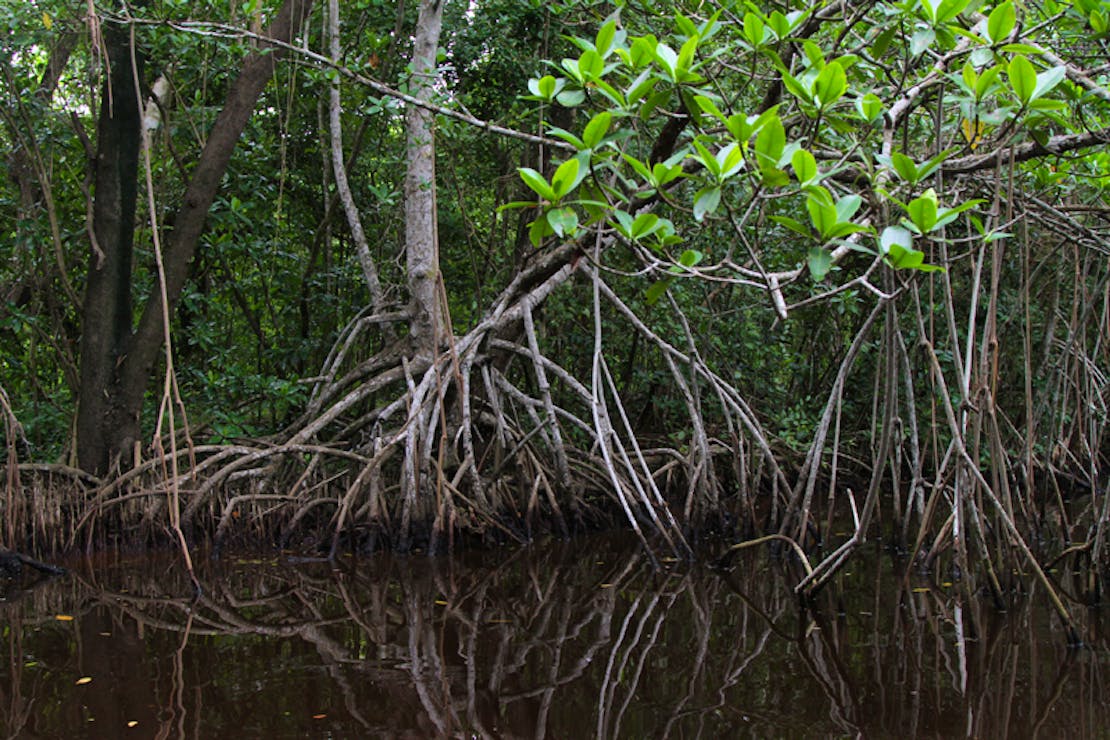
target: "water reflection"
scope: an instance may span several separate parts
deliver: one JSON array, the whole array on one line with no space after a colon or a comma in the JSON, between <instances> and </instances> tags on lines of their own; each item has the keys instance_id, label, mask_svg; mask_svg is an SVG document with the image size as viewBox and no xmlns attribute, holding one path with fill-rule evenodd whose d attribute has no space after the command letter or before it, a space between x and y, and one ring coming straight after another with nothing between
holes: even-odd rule
<instances>
[{"instance_id":1,"label":"water reflection","mask_svg":"<svg viewBox=\"0 0 1110 740\"><path fill-rule=\"evenodd\" d=\"M1032 593L1020 597L1005 614L945 586L897 579L889 560L877 557L838 579L811 610L800 609L777 565L752 552L725 576L677 564L669 571L654 571L632 542L601 537L589 543L548 543L509 553L472 553L450 560L382 556L333 566L268 556L201 562L205 595L194 603L189 580L170 560L95 563L0 606L7 659L0 668L0 726L8 737L511 737L1022 736L1106 736L1107 651L1097 611L1082 613L1093 647L1069 652L1063 633Z\"/></svg>"}]
</instances>

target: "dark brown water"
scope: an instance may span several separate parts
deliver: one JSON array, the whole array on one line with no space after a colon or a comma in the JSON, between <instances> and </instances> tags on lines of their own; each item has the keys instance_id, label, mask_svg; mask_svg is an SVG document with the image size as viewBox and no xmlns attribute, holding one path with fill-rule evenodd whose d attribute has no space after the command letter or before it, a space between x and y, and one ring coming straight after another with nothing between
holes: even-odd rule
<instances>
[{"instance_id":1,"label":"dark brown water","mask_svg":"<svg viewBox=\"0 0 1110 740\"><path fill-rule=\"evenodd\" d=\"M1063 632L1035 592L1021 597L1003 614L949 584L898 579L888 557L868 557L827 589L817 610L800 609L779 566L754 552L726 576L686 564L655 571L632 541L610 537L444 559L379 557L344 564L292 563L280 556L199 559L198 572L206 593L193 603L189 582L172 557L78 564L70 575L0 602L3 656L0 666L0 737L86 738L657 737L1110 737L1110 656L1101 613L1072 606L1091 646L1069 651Z\"/></svg>"}]
</instances>

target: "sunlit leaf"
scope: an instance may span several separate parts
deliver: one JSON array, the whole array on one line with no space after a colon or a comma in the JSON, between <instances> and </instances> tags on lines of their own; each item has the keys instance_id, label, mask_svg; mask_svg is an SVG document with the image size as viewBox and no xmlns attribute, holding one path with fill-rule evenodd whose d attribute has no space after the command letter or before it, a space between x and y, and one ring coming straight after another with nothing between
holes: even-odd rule
<instances>
[{"instance_id":1,"label":"sunlit leaf","mask_svg":"<svg viewBox=\"0 0 1110 740\"><path fill-rule=\"evenodd\" d=\"M693 267L700 263L704 258L704 253L697 250L685 250L680 256L678 262L682 267L689 268Z\"/></svg>"},{"instance_id":2,"label":"sunlit leaf","mask_svg":"<svg viewBox=\"0 0 1110 740\"><path fill-rule=\"evenodd\" d=\"M75 685L84 685L92 682L93 681L92 677L86 676L81 677L75 681Z\"/></svg>"},{"instance_id":3,"label":"sunlit leaf","mask_svg":"<svg viewBox=\"0 0 1110 740\"><path fill-rule=\"evenodd\" d=\"M757 47L762 46L767 36L768 30L763 20L754 13L749 12L744 16L743 23L743 34L745 38L752 47Z\"/></svg>"},{"instance_id":4,"label":"sunlit leaf","mask_svg":"<svg viewBox=\"0 0 1110 740\"><path fill-rule=\"evenodd\" d=\"M816 179L818 175L818 170L815 157L808 151L804 149L799 149L792 156L791 163L796 177L800 183L808 183Z\"/></svg>"},{"instance_id":5,"label":"sunlit leaf","mask_svg":"<svg viewBox=\"0 0 1110 740\"><path fill-rule=\"evenodd\" d=\"M913 224L923 233L931 231L936 224L938 203L935 191L931 188L919 197L911 201L907 207L907 211Z\"/></svg>"},{"instance_id":6,"label":"sunlit leaf","mask_svg":"<svg viewBox=\"0 0 1110 740\"><path fill-rule=\"evenodd\" d=\"M824 238L828 238L838 223L836 207L827 196L827 190L824 196L818 194L825 189L818 187L811 190L806 202L806 207L815 230Z\"/></svg>"},{"instance_id":7,"label":"sunlit leaf","mask_svg":"<svg viewBox=\"0 0 1110 740\"><path fill-rule=\"evenodd\" d=\"M761 170L777 168L781 156L785 147L785 129L780 118L776 115L763 126L756 137L755 148Z\"/></svg>"},{"instance_id":8,"label":"sunlit leaf","mask_svg":"<svg viewBox=\"0 0 1110 740\"><path fill-rule=\"evenodd\" d=\"M843 68L839 62L833 61L826 65L824 69L819 73L814 84L814 95L820 108L827 108L839 100L847 89L847 79Z\"/></svg>"},{"instance_id":9,"label":"sunlit leaf","mask_svg":"<svg viewBox=\"0 0 1110 740\"><path fill-rule=\"evenodd\" d=\"M616 34L616 23L615 19L609 19L599 30L596 37L595 46L597 51L603 58L609 55L612 48L612 44Z\"/></svg>"},{"instance_id":10,"label":"sunlit leaf","mask_svg":"<svg viewBox=\"0 0 1110 740\"><path fill-rule=\"evenodd\" d=\"M911 158L900 152L893 152L891 156L891 164L901 179L912 185L916 184L919 178L917 168L915 162Z\"/></svg>"},{"instance_id":11,"label":"sunlit leaf","mask_svg":"<svg viewBox=\"0 0 1110 740\"><path fill-rule=\"evenodd\" d=\"M548 183L542 174L531 168L525 167L520 167L518 171L525 184L540 196L542 199L553 202L557 200L555 192Z\"/></svg>"},{"instance_id":12,"label":"sunlit leaf","mask_svg":"<svg viewBox=\"0 0 1110 740\"><path fill-rule=\"evenodd\" d=\"M592 118L583 131L582 140L587 148L596 148L601 142L610 127L612 119L612 115L607 111L603 111Z\"/></svg>"},{"instance_id":13,"label":"sunlit leaf","mask_svg":"<svg viewBox=\"0 0 1110 740\"><path fill-rule=\"evenodd\" d=\"M1024 56L1019 54L1012 59L1007 69L1011 87L1022 104L1028 104L1033 98L1037 82L1037 74L1031 62Z\"/></svg>"},{"instance_id":14,"label":"sunlit leaf","mask_svg":"<svg viewBox=\"0 0 1110 740\"><path fill-rule=\"evenodd\" d=\"M969 5L969 0L943 0L937 9L935 22L940 23L946 23L952 20L962 12Z\"/></svg>"},{"instance_id":15,"label":"sunlit leaf","mask_svg":"<svg viewBox=\"0 0 1110 740\"><path fill-rule=\"evenodd\" d=\"M999 5L989 14L987 25L987 34L993 44L997 44L1009 36L1016 23L1016 12L1012 2L1007 1Z\"/></svg>"}]
</instances>

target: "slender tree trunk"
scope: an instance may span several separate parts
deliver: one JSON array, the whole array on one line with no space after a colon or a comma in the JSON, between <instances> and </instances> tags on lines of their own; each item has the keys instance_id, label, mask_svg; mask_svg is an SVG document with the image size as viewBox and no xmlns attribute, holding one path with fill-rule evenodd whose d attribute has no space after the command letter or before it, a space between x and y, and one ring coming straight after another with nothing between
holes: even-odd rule
<instances>
[{"instance_id":1,"label":"slender tree trunk","mask_svg":"<svg viewBox=\"0 0 1110 740\"><path fill-rule=\"evenodd\" d=\"M436 207L434 125L434 116L429 110L410 105L406 113L407 146L406 150L407 168L404 186L406 252L410 301L410 336L415 354L430 357L436 344L446 331L438 298L439 270ZM412 59L413 76L410 90L415 97L423 101L432 100L436 75L436 57L442 22L443 0L422 0L415 35Z\"/></svg>"},{"instance_id":2,"label":"slender tree trunk","mask_svg":"<svg viewBox=\"0 0 1110 740\"><path fill-rule=\"evenodd\" d=\"M181 294L211 206L236 145L284 50L264 41L244 61L237 79L228 90L227 100L210 131L168 235L164 252L165 292L169 305L163 306L160 290L151 291L136 330L131 333L131 244L140 135L140 113L130 63L130 52L125 35L122 40L107 40L112 66L110 96L105 94L98 145L94 232L105 256L102 262L93 251L86 297L82 347L82 372L78 417L78 463L85 470L99 474L107 471L114 457L127 452L140 435L140 417L144 396L163 341L163 309L172 310ZM312 7L312 0L286 0L263 36L285 44L291 41ZM107 250L118 248L118 254L109 255Z\"/></svg>"},{"instance_id":3,"label":"slender tree trunk","mask_svg":"<svg viewBox=\"0 0 1110 740\"><path fill-rule=\"evenodd\" d=\"M331 84L329 100L329 127L331 138L332 163L337 195L343 207L370 297L371 305L376 315L384 310L385 300L378 273L348 180L343 148L341 116L342 111L339 79ZM327 9L328 21L328 41L330 58L337 64L341 63L339 0L329 0Z\"/></svg>"}]
</instances>

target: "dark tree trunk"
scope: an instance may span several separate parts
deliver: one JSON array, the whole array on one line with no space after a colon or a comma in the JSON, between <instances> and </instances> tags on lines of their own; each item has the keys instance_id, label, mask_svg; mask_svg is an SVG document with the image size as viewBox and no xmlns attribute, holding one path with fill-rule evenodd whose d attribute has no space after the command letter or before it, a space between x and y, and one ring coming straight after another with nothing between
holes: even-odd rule
<instances>
[{"instance_id":1,"label":"dark tree trunk","mask_svg":"<svg viewBox=\"0 0 1110 740\"><path fill-rule=\"evenodd\" d=\"M100 474L108 470L116 456L125 456L140 433L140 417L144 396L164 339L163 308L159 291L151 291L136 330L131 332L130 244L134 221L134 199L140 137L136 122L133 154L125 161L120 145L112 139L122 130L105 126L103 113L98 147L95 221L98 240L126 233L127 253L110 260L104 243L105 261L98 265L98 255L92 255L82 346L82 381L78 419L78 461L83 470ZM171 312L181 294L212 203L236 145L284 49L260 41L259 48L244 60L239 76L231 86L224 106L210 131L164 246L166 289ZM286 0L264 35L284 44L291 41L312 7L312 0ZM122 98L129 97L139 116L129 57L119 64L112 58L113 104L118 106ZM114 83L121 67L126 67L127 82ZM107 114L112 121L122 113L117 109ZM125 212L125 194L130 196L130 208ZM100 237L101 220L106 236ZM101 171L106 182L101 191Z\"/></svg>"},{"instance_id":2,"label":"dark tree trunk","mask_svg":"<svg viewBox=\"0 0 1110 740\"><path fill-rule=\"evenodd\" d=\"M141 80L143 59L138 53L134 55L140 69L134 70L128 30L105 24L104 39L110 71L101 94L101 108L98 123L94 181L93 230L96 243L91 245L83 314L77 429L79 467L96 474L107 472L112 454L127 447L138 435L138 415L119 407L115 400L118 395L116 371L120 359L125 355L132 324L131 279L141 117L140 98L135 88L136 70Z\"/></svg>"}]
</instances>

